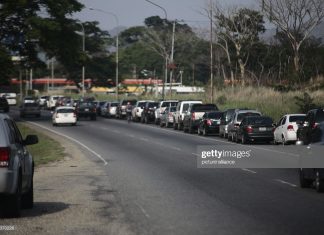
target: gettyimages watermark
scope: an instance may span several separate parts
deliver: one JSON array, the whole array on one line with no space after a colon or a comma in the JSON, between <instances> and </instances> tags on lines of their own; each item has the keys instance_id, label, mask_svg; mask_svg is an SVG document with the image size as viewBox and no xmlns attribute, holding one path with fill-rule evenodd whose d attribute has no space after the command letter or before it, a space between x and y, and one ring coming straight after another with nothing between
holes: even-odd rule
<instances>
[{"instance_id":1,"label":"gettyimages watermark","mask_svg":"<svg viewBox=\"0 0 324 235\"><path fill-rule=\"evenodd\" d=\"M320 146L284 146L273 148L271 146L227 145L219 145L213 146L205 145L197 146L197 167L200 168L324 168L324 157L323 155L324 145Z\"/></svg>"}]
</instances>

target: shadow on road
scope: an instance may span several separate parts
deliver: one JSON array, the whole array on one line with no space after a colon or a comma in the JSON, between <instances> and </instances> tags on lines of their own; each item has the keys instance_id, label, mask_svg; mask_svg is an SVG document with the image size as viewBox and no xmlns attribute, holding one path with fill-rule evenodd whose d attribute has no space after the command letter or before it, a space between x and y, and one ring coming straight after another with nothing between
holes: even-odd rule
<instances>
[{"instance_id":1,"label":"shadow on road","mask_svg":"<svg viewBox=\"0 0 324 235\"><path fill-rule=\"evenodd\" d=\"M26 218L37 217L45 215L57 213L64 210L68 209L70 206L70 205L65 203L59 202L34 202L34 206L33 209L28 209L24 210L24 208L21 213L21 218ZM7 218L7 217L4 213L0 213L0 218Z\"/></svg>"}]
</instances>

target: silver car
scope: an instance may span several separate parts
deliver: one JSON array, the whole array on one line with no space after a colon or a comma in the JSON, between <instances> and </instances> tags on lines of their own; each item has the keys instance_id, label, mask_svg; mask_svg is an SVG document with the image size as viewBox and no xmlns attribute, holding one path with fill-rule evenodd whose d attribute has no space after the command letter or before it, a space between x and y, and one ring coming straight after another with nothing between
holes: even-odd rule
<instances>
[{"instance_id":1,"label":"silver car","mask_svg":"<svg viewBox=\"0 0 324 235\"><path fill-rule=\"evenodd\" d=\"M7 114L0 114L0 198L1 196L0 205L0 212L9 217L19 217L20 215L21 208L33 208L33 182L34 164L32 156L27 150L26 145L30 145L38 143L38 138L34 135L28 135L24 140L21 135L21 134L14 121Z\"/></svg>"}]
</instances>

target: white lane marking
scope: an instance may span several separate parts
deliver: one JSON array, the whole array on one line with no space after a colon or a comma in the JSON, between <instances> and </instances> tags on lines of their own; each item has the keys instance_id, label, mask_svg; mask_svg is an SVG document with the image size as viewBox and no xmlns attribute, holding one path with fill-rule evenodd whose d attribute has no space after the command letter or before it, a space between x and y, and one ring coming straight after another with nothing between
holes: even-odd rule
<instances>
[{"instance_id":1,"label":"white lane marking","mask_svg":"<svg viewBox=\"0 0 324 235\"><path fill-rule=\"evenodd\" d=\"M297 187L297 185L295 184L290 183L286 181L279 179L275 179L275 181L280 182L280 183L288 185L293 187Z\"/></svg>"},{"instance_id":2,"label":"white lane marking","mask_svg":"<svg viewBox=\"0 0 324 235\"><path fill-rule=\"evenodd\" d=\"M142 212L147 218L150 218L150 216L142 206L137 203L135 203L136 205Z\"/></svg>"},{"instance_id":3,"label":"white lane marking","mask_svg":"<svg viewBox=\"0 0 324 235\"><path fill-rule=\"evenodd\" d=\"M84 144L77 140L71 137L58 132L50 129L46 127L39 124L33 122L27 121L27 123L29 123L33 125L35 125L51 132L64 137L78 144L86 149L97 157L102 161L103 161L105 167L108 163L101 155L97 153L93 150Z\"/></svg>"},{"instance_id":4,"label":"white lane marking","mask_svg":"<svg viewBox=\"0 0 324 235\"><path fill-rule=\"evenodd\" d=\"M241 170L251 173L255 174L258 173L254 171L249 169L243 168L241 168Z\"/></svg>"},{"instance_id":5,"label":"white lane marking","mask_svg":"<svg viewBox=\"0 0 324 235\"><path fill-rule=\"evenodd\" d=\"M139 139L146 142L150 141L146 138L141 138Z\"/></svg>"},{"instance_id":6,"label":"white lane marking","mask_svg":"<svg viewBox=\"0 0 324 235\"><path fill-rule=\"evenodd\" d=\"M135 135L131 134L126 134L127 137L135 138Z\"/></svg>"},{"instance_id":7,"label":"white lane marking","mask_svg":"<svg viewBox=\"0 0 324 235\"><path fill-rule=\"evenodd\" d=\"M120 134L121 132L116 130L113 130L111 131L117 134Z\"/></svg>"}]
</instances>

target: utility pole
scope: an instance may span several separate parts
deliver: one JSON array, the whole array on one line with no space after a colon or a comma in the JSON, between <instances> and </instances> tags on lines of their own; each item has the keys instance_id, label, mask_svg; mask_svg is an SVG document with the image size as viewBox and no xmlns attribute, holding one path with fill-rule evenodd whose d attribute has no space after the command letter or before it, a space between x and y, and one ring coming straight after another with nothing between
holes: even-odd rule
<instances>
[{"instance_id":1,"label":"utility pole","mask_svg":"<svg viewBox=\"0 0 324 235\"><path fill-rule=\"evenodd\" d=\"M211 89L211 103L213 103L214 98L213 81L213 15L212 4L212 0L210 0L210 75L211 85L210 83Z\"/></svg>"},{"instance_id":2,"label":"utility pole","mask_svg":"<svg viewBox=\"0 0 324 235\"><path fill-rule=\"evenodd\" d=\"M171 69L170 72L170 90L171 100L172 98L172 82L174 66L173 64L174 62L174 51L175 35L175 27L176 21L175 19L173 23L172 38L172 43L171 50L170 63L171 67L169 68Z\"/></svg>"}]
</instances>

